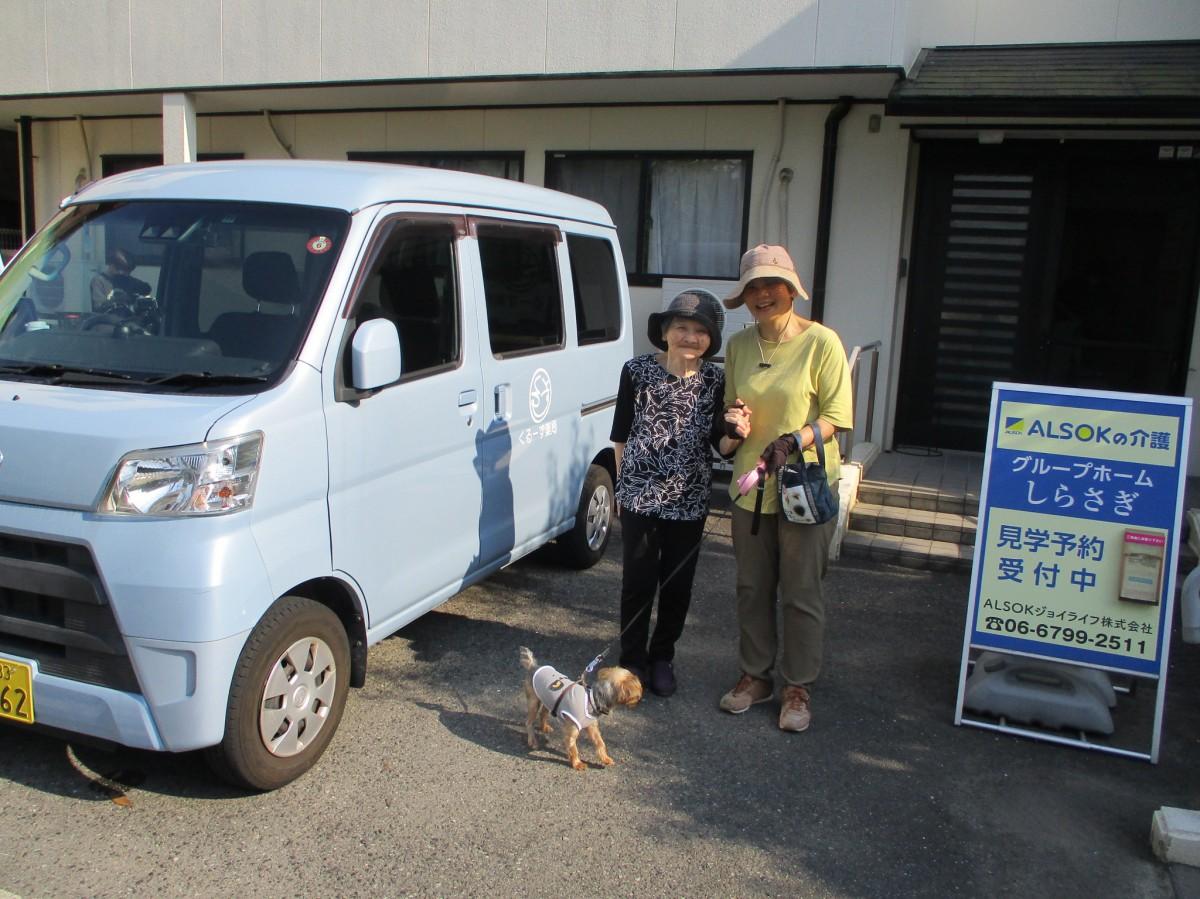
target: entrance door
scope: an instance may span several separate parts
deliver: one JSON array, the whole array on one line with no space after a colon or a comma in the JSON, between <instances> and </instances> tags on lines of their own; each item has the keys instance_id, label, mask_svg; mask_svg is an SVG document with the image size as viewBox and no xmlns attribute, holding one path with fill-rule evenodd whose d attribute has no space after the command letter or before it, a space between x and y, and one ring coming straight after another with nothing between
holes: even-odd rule
<instances>
[{"instance_id":1,"label":"entrance door","mask_svg":"<svg viewBox=\"0 0 1200 899\"><path fill-rule=\"evenodd\" d=\"M984 446L991 385L997 380L1177 395L1184 391L1197 287L1198 225L1200 221L1200 168L1192 160L1158 160L1158 145L1144 142L1015 142L993 147L958 141L923 144L912 271L902 359L896 443L977 450Z\"/></svg>"}]
</instances>

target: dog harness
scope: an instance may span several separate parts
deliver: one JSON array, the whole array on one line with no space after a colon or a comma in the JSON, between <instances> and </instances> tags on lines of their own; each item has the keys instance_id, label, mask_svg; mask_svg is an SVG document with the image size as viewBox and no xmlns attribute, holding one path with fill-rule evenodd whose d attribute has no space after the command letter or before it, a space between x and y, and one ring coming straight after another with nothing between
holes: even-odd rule
<instances>
[{"instance_id":1,"label":"dog harness","mask_svg":"<svg viewBox=\"0 0 1200 899\"><path fill-rule=\"evenodd\" d=\"M598 718L594 713L590 692L586 687L547 664L536 669L531 678L534 691L539 700L550 712L552 716L569 720L581 730L596 722Z\"/></svg>"}]
</instances>

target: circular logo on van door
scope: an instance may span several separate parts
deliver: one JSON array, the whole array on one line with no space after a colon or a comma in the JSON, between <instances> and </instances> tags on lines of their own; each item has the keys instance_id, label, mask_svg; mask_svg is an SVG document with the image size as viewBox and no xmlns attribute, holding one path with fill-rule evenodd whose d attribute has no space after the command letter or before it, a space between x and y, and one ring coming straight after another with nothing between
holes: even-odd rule
<instances>
[{"instance_id":1,"label":"circular logo on van door","mask_svg":"<svg viewBox=\"0 0 1200 899\"><path fill-rule=\"evenodd\" d=\"M545 369L539 368L532 374L529 391L529 407L532 420L536 423L542 422L550 411L552 399L552 387L550 375Z\"/></svg>"}]
</instances>

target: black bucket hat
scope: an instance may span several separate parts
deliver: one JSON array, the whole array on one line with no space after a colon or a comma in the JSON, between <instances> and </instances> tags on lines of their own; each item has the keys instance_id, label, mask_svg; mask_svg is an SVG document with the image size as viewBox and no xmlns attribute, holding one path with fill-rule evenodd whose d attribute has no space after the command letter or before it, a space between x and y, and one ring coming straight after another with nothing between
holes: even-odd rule
<instances>
[{"instance_id":1,"label":"black bucket hat","mask_svg":"<svg viewBox=\"0 0 1200 899\"><path fill-rule=\"evenodd\" d=\"M651 314L648 319L648 338L655 347L665 350L667 346L663 336L663 328L671 319L678 318L692 319L700 323L710 335L710 345L701 357L706 359L716 354L720 349L722 341L720 329L717 324L723 317L720 302L715 295L706 290L694 288L678 293L663 311Z\"/></svg>"}]
</instances>

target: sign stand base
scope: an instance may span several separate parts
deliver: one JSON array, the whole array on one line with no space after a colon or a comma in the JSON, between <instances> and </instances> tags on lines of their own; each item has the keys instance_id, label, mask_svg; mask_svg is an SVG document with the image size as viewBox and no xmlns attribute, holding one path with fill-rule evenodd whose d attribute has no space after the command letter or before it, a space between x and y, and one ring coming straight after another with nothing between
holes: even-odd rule
<instances>
[{"instance_id":1,"label":"sign stand base","mask_svg":"<svg viewBox=\"0 0 1200 899\"><path fill-rule=\"evenodd\" d=\"M962 669L954 723L1026 738L1157 763L1164 685L1158 678L1122 677L1122 683L1114 684L1111 673L1097 669L971 647ZM1139 733L1150 730L1150 751L1138 748ZM1152 692L1137 689L1139 682L1145 680Z\"/></svg>"},{"instance_id":2,"label":"sign stand base","mask_svg":"<svg viewBox=\"0 0 1200 899\"><path fill-rule=\"evenodd\" d=\"M1071 736L1046 730L1034 729L1030 727L1010 725L1002 719L998 722L971 717L964 713L956 723L963 725L1025 737L1031 739L1090 750L1157 763L1157 758L1155 754L1102 744L1089 740L1087 734L1081 731L1078 737Z\"/></svg>"}]
</instances>

